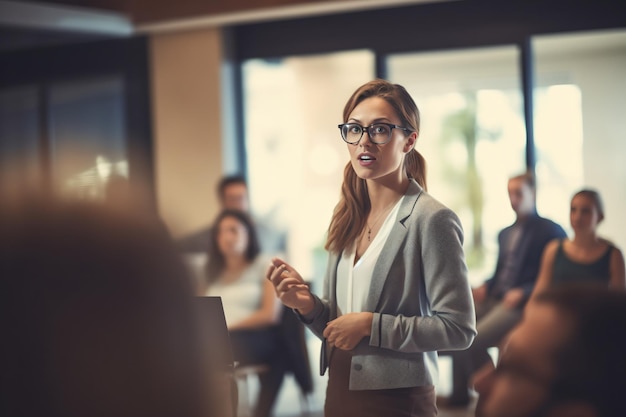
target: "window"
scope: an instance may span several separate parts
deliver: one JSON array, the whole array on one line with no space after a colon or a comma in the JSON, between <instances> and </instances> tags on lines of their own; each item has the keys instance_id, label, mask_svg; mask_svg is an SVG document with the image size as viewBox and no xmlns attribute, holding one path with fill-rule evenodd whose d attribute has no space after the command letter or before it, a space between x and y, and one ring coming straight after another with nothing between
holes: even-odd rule
<instances>
[{"instance_id":1,"label":"window","mask_svg":"<svg viewBox=\"0 0 626 417\"><path fill-rule=\"evenodd\" d=\"M569 219L569 205L572 194L583 187L591 187L598 190L604 201L606 216L598 232L622 248L626 248L626 220L623 215L624 209L624 191L626 187L626 163L624 165L626 120L623 113L626 106L626 30L613 30L534 37L533 43L536 59L535 120L537 154L538 194L538 210L559 223L567 230L571 230Z\"/></svg>"},{"instance_id":2,"label":"window","mask_svg":"<svg viewBox=\"0 0 626 417\"><path fill-rule=\"evenodd\" d=\"M358 86L373 78L374 60L373 53L366 51L352 51L318 56L290 57L279 60L248 60L243 67L245 132L251 200L254 213L266 222L288 230L287 256L307 280L322 279L326 260L325 235L334 207L338 201L344 166L348 161L345 145L336 126L341 122L343 106L348 98Z\"/></svg>"},{"instance_id":3,"label":"window","mask_svg":"<svg viewBox=\"0 0 626 417\"><path fill-rule=\"evenodd\" d=\"M513 222L515 217L508 200L507 183L509 177L525 171L525 150L526 138L519 81L517 48L505 47L426 53L396 54L388 58L389 79L405 86L416 101L421 113L421 131L417 147L427 160L428 192L456 212L460 217L465 233L465 248L470 280L473 285L479 285L494 271L497 254L497 233L504 227Z\"/></svg>"},{"instance_id":4,"label":"window","mask_svg":"<svg viewBox=\"0 0 626 417\"><path fill-rule=\"evenodd\" d=\"M35 183L41 180L39 137L40 126L39 121L39 97L37 88L33 86L11 88L0 91L0 177L4 186L11 186L19 189L30 183Z\"/></svg>"},{"instance_id":5,"label":"window","mask_svg":"<svg viewBox=\"0 0 626 417\"><path fill-rule=\"evenodd\" d=\"M20 191L24 184L43 184L55 187L67 195L99 199L103 197L105 183L109 173L127 177L134 195L139 195L147 210L154 207L152 173L153 160L150 128L148 60L147 40L143 36L133 38L63 45L0 54L0 170L3 182Z\"/></svg>"},{"instance_id":6,"label":"window","mask_svg":"<svg viewBox=\"0 0 626 417\"><path fill-rule=\"evenodd\" d=\"M127 177L128 173L124 125L123 81L118 77L109 77L84 80L55 84L50 89L50 123L53 179L58 187L72 195L88 198L103 198L104 186L111 175L115 174Z\"/></svg>"}]
</instances>

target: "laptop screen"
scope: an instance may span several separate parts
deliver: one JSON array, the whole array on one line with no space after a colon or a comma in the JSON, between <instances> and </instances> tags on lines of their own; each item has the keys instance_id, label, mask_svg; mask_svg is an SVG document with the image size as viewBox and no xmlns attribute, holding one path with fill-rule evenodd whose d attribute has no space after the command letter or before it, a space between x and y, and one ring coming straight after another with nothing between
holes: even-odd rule
<instances>
[{"instance_id":1,"label":"laptop screen","mask_svg":"<svg viewBox=\"0 0 626 417\"><path fill-rule=\"evenodd\" d=\"M233 371L234 362L229 334L226 323L221 297L215 296L200 296L196 297L200 313L200 318L202 327L205 331L203 333L204 340L209 351L213 366L228 371Z\"/></svg>"}]
</instances>

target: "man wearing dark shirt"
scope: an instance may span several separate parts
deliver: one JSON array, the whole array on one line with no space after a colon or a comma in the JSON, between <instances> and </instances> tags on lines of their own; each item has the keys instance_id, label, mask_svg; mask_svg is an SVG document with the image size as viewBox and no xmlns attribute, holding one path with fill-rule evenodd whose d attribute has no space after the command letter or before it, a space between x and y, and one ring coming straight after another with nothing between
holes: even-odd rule
<instances>
[{"instance_id":1,"label":"man wearing dark shirt","mask_svg":"<svg viewBox=\"0 0 626 417\"><path fill-rule=\"evenodd\" d=\"M468 386L472 374L490 360L488 349L498 345L512 328L517 325L522 316L523 308L533 289L539 269L542 253L546 244L556 238L564 238L566 234L562 227L550 220L539 216L536 210L536 189L533 174L527 173L510 178L508 184L508 193L512 208L516 214L516 222L501 231L498 236L499 252L495 274L480 287L472 289L476 308L478 334L470 348L464 351L448 352L453 358L453 392L443 405L456 406L467 406L470 401Z\"/></svg>"},{"instance_id":2,"label":"man wearing dark shirt","mask_svg":"<svg viewBox=\"0 0 626 417\"><path fill-rule=\"evenodd\" d=\"M229 175L221 178L217 186L217 194L219 201L221 210L228 209L238 210L251 214L248 185L244 177L240 175ZM273 255L286 253L286 232L268 224L268 222L253 216L252 220L254 221L257 231L262 251ZM199 253L207 254L210 242L210 225L183 238L178 241L178 245L181 251L188 254Z\"/></svg>"}]
</instances>

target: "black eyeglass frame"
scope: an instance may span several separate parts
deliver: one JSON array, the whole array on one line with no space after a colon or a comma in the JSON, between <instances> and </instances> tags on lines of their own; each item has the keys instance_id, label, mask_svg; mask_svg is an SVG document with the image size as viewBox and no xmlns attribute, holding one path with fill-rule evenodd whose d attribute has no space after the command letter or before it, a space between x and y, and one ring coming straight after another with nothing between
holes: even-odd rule
<instances>
[{"instance_id":1,"label":"black eyeglass frame","mask_svg":"<svg viewBox=\"0 0 626 417\"><path fill-rule=\"evenodd\" d=\"M342 139L349 144L357 144L362 140L363 134L367 131L369 138L371 142L378 145L382 145L387 143L391 140L392 134L393 129L400 129L406 132L412 132L412 130L408 128L390 123L381 122L377 123L374 123L368 126L363 126L357 123L344 123L337 125L340 130ZM385 141L381 142L374 141L371 134L370 129L378 125L383 125L389 127L389 133L388 137ZM361 130L361 134L358 140L352 142L347 140L344 135L343 126L358 126Z\"/></svg>"}]
</instances>

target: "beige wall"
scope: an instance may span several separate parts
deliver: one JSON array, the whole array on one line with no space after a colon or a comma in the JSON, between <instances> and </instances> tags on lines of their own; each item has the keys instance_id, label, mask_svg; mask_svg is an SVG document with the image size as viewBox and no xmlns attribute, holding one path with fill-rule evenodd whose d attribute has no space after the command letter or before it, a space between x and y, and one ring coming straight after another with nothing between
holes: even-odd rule
<instances>
[{"instance_id":1,"label":"beige wall","mask_svg":"<svg viewBox=\"0 0 626 417\"><path fill-rule=\"evenodd\" d=\"M624 114L626 107L626 83L624 76L626 69L626 44L619 50L613 51L610 55L592 56L579 63L575 73L576 81L581 87L583 96L583 124L584 136L583 155L585 186L596 188L602 196L605 207L606 216L599 229L601 235L611 240L623 250L626 250L626 218L625 214L626 166L624 160L626 121Z\"/></svg>"},{"instance_id":2,"label":"beige wall","mask_svg":"<svg viewBox=\"0 0 626 417\"><path fill-rule=\"evenodd\" d=\"M178 237L210 222L217 212L214 187L223 170L221 135L222 130L220 74L222 51L220 29L209 29L158 35L153 35L150 41L153 125L155 143L155 175L159 212L174 236Z\"/></svg>"}]
</instances>

